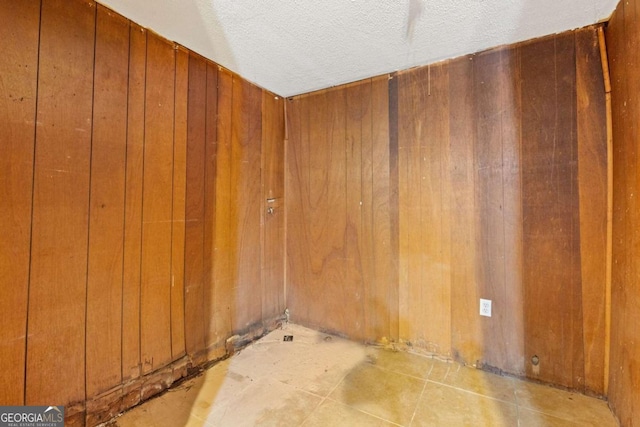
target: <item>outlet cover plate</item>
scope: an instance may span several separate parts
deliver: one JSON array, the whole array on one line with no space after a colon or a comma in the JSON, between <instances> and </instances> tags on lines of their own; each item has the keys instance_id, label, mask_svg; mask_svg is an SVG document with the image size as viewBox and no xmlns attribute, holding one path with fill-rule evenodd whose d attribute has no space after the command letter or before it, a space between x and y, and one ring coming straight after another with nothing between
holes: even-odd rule
<instances>
[{"instance_id":1,"label":"outlet cover plate","mask_svg":"<svg viewBox=\"0 0 640 427\"><path fill-rule=\"evenodd\" d=\"M490 300L484 299L480 299L480 308L479 312L481 316L490 317L492 316L492 301Z\"/></svg>"}]
</instances>

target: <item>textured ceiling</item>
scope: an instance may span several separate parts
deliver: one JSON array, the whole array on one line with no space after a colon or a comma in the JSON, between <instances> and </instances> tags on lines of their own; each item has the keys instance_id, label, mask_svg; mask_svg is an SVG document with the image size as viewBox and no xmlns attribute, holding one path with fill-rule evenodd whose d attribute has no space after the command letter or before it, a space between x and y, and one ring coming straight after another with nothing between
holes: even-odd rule
<instances>
[{"instance_id":1,"label":"textured ceiling","mask_svg":"<svg viewBox=\"0 0 640 427\"><path fill-rule=\"evenodd\" d=\"M619 0L300 0L98 0L103 4L144 26L199 53L264 88L286 97L411 67L480 51L485 49L580 27L608 19Z\"/></svg>"}]
</instances>

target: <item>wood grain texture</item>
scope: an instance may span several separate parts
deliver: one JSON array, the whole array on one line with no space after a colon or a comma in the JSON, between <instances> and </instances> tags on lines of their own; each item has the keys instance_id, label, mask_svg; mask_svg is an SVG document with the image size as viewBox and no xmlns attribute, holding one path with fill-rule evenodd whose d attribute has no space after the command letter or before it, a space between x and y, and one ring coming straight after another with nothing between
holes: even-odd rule
<instances>
[{"instance_id":1,"label":"wood grain texture","mask_svg":"<svg viewBox=\"0 0 640 427\"><path fill-rule=\"evenodd\" d=\"M306 324L311 324L308 305L311 282L310 252L305 249L309 246L309 238L306 227L310 220L310 214L308 206L309 178L309 136L308 132L309 120L309 98L290 99L286 101L286 122L288 127L286 145L286 192L286 248L287 254L286 275L287 303L294 321Z\"/></svg>"},{"instance_id":2,"label":"wood grain texture","mask_svg":"<svg viewBox=\"0 0 640 427\"><path fill-rule=\"evenodd\" d=\"M582 317L579 220L578 212L575 67L573 34L569 34L529 44L521 48L522 62L522 98L527 100L523 105L523 159L523 226L525 306L525 350L527 357L538 356L540 360L539 373L530 364L527 368L527 374L539 379L582 390L584 386L584 358L582 338Z\"/></svg>"},{"instance_id":3,"label":"wood grain texture","mask_svg":"<svg viewBox=\"0 0 640 427\"><path fill-rule=\"evenodd\" d=\"M139 377L141 373L140 344L140 295L141 273L142 199L144 153L146 70L146 48L147 32L135 24L130 24L129 71L127 115L127 135L124 239L123 285L122 294L122 378L125 380Z\"/></svg>"},{"instance_id":4,"label":"wood grain texture","mask_svg":"<svg viewBox=\"0 0 640 427\"><path fill-rule=\"evenodd\" d=\"M189 53L185 48L177 47L175 51L174 124L173 182L172 241L171 270L171 333L172 359L176 360L185 354L185 288L184 284L185 272L185 225L186 201L187 140L189 61Z\"/></svg>"},{"instance_id":5,"label":"wood grain texture","mask_svg":"<svg viewBox=\"0 0 640 427\"><path fill-rule=\"evenodd\" d=\"M91 188L89 212L89 239L87 288L86 351L86 393L89 398L106 390L122 381L122 344L121 340L123 269L124 214L126 159L129 44L129 22L125 18L113 14L103 7L98 5L96 25L96 55L94 75L94 93L91 162Z\"/></svg>"},{"instance_id":6,"label":"wood grain texture","mask_svg":"<svg viewBox=\"0 0 640 427\"><path fill-rule=\"evenodd\" d=\"M3 201L0 206L0 269L3 279L0 283L0 322L3 326L0 330L0 383L0 401L4 405L24 405L27 316L30 257L34 159L34 152L40 9L40 1L24 2L3 2L0 6L0 21L13 24L0 26L0 36L7 44L0 66L0 115L3 119L0 128L0 193Z\"/></svg>"},{"instance_id":7,"label":"wood grain texture","mask_svg":"<svg viewBox=\"0 0 640 427\"><path fill-rule=\"evenodd\" d=\"M399 340L400 320L399 316L400 302L400 296L398 287L393 285L400 279L400 268L399 259L400 247L399 230L400 222L399 199L400 190L399 181L399 141L398 116L399 110L398 101L398 81L397 74L389 75L388 86L388 116L389 146L388 150L389 160L389 197L390 259L391 276L388 285L388 294L390 340L395 341ZM387 104L383 104L380 108L385 108Z\"/></svg>"},{"instance_id":8,"label":"wood grain texture","mask_svg":"<svg viewBox=\"0 0 640 427\"><path fill-rule=\"evenodd\" d=\"M261 207L261 141L262 123L261 119L262 93L259 88L234 75L232 95L231 154L231 204L232 220L236 233L227 235L235 256L230 267L237 274L231 290L233 332L246 331L252 324L262 319L261 284Z\"/></svg>"},{"instance_id":9,"label":"wood grain texture","mask_svg":"<svg viewBox=\"0 0 640 427\"><path fill-rule=\"evenodd\" d=\"M520 184L520 143L519 72L514 52L498 49L477 56L474 62L474 92L477 100L476 107L477 138L475 146L476 165L475 194L477 217L477 268L479 297L492 300L495 307L492 318L481 318L484 341L492 344L487 346L481 364L520 374L524 374L523 357L523 291L521 274L522 268L522 245L521 234L522 226Z\"/></svg>"},{"instance_id":10,"label":"wood grain texture","mask_svg":"<svg viewBox=\"0 0 640 427\"><path fill-rule=\"evenodd\" d=\"M449 218L450 181L447 176L449 157L449 146L448 64L406 71L399 75L399 146L401 159L400 168L400 249L401 281L399 285L401 300L399 317L409 327L400 329L400 338L431 352L447 355L451 352L451 316L450 253L451 248Z\"/></svg>"},{"instance_id":11,"label":"wood grain texture","mask_svg":"<svg viewBox=\"0 0 640 427\"><path fill-rule=\"evenodd\" d=\"M226 70L218 69L218 80L217 109L218 113L217 128L217 146L215 180L215 210L214 239L215 257L213 261L213 277L215 301L207 300L206 302L213 309L212 316L216 326L216 331L222 336L232 331L231 306L234 300L233 289L237 273L232 263L235 257L232 239L237 233L237 225L234 221L234 213L231 196L232 187L231 176L231 161L232 92L233 76ZM210 337L207 346L216 345L217 337Z\"/></svg>"},{"instance_id":12,"label":"wood grain texture","mask_svg":"<svg viewBox=\"0 0 640 427\"><path fill-rule=\"evenodd\" d=\"M607 29L606 38L611 77L611 86L613 133L613 245L611 341L609 400L612 408L623 426L637 426L640 412L640 367L637 356L640 352L637 325L640 320L640 270L638 261L640 244L640 215L638 210L637 191L640 184L640 172L638 152L640 107L638 72L640 68L640 29L640 6L637 0L632 0L618 4Z\"/></svg>"},{"instance_id":13,"label":"wood grain texture","mask_svg":"<svg viewBox=\"0 0 640 427\"><path fill-rule=\"evenodd\" d=\"M477 236L476 243L476 268L479 298L493 300L492 318L480 318L484 341L486 345L482 362L492 366L504 366L504 348L499 344L506 318L503 307L507 307L505 299L505 251L506 247L504 226L505 220L504 203L503 158L504 141L502 137L503 127L501 88L504 82L500 50L479 54L474 61L474 93L477 99L476 106L477 139L475 145L475 199ZM500 345L499 349L492 348L488 343ZM505 127L512 126L512 123L505 123Z\"/></svg>"},{"instance_id":14,"label":"wood grain texture","mask_svg":"<svg viewBox=\"0 0 640 427\"><path fill-rule=\"evenodd\" d=\"M605 367L605 349L603 345L606 333L605 308L607 245L606 239L607 229L607 134L605 92L603 72L596 65L600 59L600 52L597 32L576 32L576 69L578 160L578 169L582 281L582 303L584 319L585 377L585 389L601 395L605 393L605 379L603 375Z\"/></svg>"},{"instance_id":15,"label":"wood grain texture","mask_svg":"<svg viewBox=\"0 0 640 427\"><path fill-rule=\"evenodd\" d=\"M397 282L397 247L395 243L393 228L397 226L397 217L392 205L394 196L397 196L397 180L393 179L398 175L392 164L392 148L389 143L389 81L387 75L371 80L371 95L369 99L370 121L363 124L363 129L370 131L363 133L363 143L370 147L365 153L370 154L370 160L363 158L364 180L371 189L371 214L365 210L362 217L370 217L371 224L368 237L372 243L372 247L367 251L371 257L370 297L374 304L364 304L369 313L366 329L365 340L384 340L397 339L397 320L393 322L393 318L397 319L397 293L390 284Z\"/></svg>"},{"instance_id":16,"label":"wood grain texture","mask_svg":"<svg viewBox=\"0 0 640 427\"><path fill-rule=\"evenodd\" d=\"M283 314L285 307L284 291L285 287L284 279L285 245L285 200L284 175L285 171L284 140L284 103L282 98L263 91L262 96L262 153L261 157L262 167L262 202L261 209L263 233L262 248L262 320L266 323Z\"/></svg>"},{"instance_id":17,"label":"wood grain texture","mask_svg":"<svg viewBox=\"0 0 640 427\"><path fill-rule=\"evenodd\" d=\"M609 398L612 409L620 421L629 424L634 412L633 404L631 400L633 389L632 383L628 374L629 361L622 350L626 344L626 329L625 312L629 309L626 302L627 276L630 252L626 244L628 210L626 204L629 191L627 181L630 177L626 163L629 152L633 152L633 146L630 147L630 133L628 129L627 103L627 75L631 74L627 68L629 59L626 54L625 22L633 19L625 13L625 3L621 3L615 10L606 33L606 37L611 77L612 116L614 148L613 153L613 185L612 261L611 298L612 307L611 316L611 344L609 386Z\"/></svg>"},{"instance_id":18,"label":"wood grain texture","mask_svg":"<svg viewBox=\"0 0 640 427\"><path fill-rule=\"evenodd\" d=\"M592 378L603 375L602 366L585 361L585 349L595 355L603 350L604 342L596 339L598 324L583 320L583 301L597 300L597 283L583 279L582 262L600 254L596 242L607 234L590 222L580 225L581 206L591 203L588 218L593 218L607 206L579 193L579 164L606 171L606 158L577 151L581 144L592 144L578 133L578 117L602 131L603 101L596 86L577 86L576 72L598 75L597 63L576 52L576 37L592 38L597 28L590 28L493 50L431 66L295 97L287 102L287 301L296 322L339 332L361 341L395 339L421 350L455 358L487 369L512 373L584 390L585 372ZM478 297L493 300L493 317L478 316ZM536 374L527 360L536 353L547 362ZM594 101L578 110L579 89ZM345 143L346 169L335 145ZM593 175L594 184L604 184Z\"/></svg>"},{"instance_id":19,"label":"wood grain texture","mask_svg":"<svg viewBox=\"0 0 640 427\"><path fill-rule=\"evenodd\" d=\"M313 295L319 300L331 299L338 303L334 305L316 305L309 309L317 325L322 321L328 330L337 331L354 326L350 314L356 302L353 287L346 286L347 270L345 261L347 240L345 236L347 225L347 195L345 189L345 183L347 171L346 154L346 94L344 90L326 90L321 101L327 108L321 110L311 107L310 145L309 208L312 220L308 226L310 234L310 242L314 249L311 253ZM347 311L340 307L348 307ZM318 140L325 142L318 144Z\"/></svg>"},{"instance_id":20,"label":"wood grain texture","mask_svg":"<svg viewBox=\"0 0 640 427\"><path fill-rule=\"evenodd\" d=\"M340 302L351 308L344 313L345 326L350 324L353 337L361 341L366 339L365 327L369 322L369 310L365 310L365 301L371 300L371 291L369 287L372 281L371 262L371 225L370 218L362 218L365 212L370 215L372 211L370 182L363 178L363 174L372 168L365 159L370 151L371 137L365 130L366 124L370 123L370 82L350 85L345 88L346 118L345 128L346 158L345 194L346 227L345 232L345 269L346 275Z\"/></svg>"},{"instance_id":21,"label":"wood grain texture","mask_svg":"<svg viewBox=\"0 0 640 427\"><path fill-rule=\"evenodd\" d=\"M217 325L212 316L218 303L213 280L213 265L216 255L214 244L215 238L216 204L215 206L216 192L217 148L217 131L218 93L217 89L218 81L218 67L214 64L207 61L206 70L206 97L204 109L205 114L204 165L204 192L203 196L204 218L203 256L204 261L203 280L203 316L205 336L205 348L219 343L226 338L230 331L226 330L218 330Z\"/></svg>"},{"instance_id":22,"label":"wood grain texture","mask_svg":"<svg viewBox=\"0 0 640 427\"><path fill-rule=\"evenodd\" d=\"M89 206L94 43L96 7L92 2L59 0L42 3L38 87L38 96L36 140L30 289L29 302L25 405L45 405L52 401L74 403L85 401L85 324ZM64 383L58 381L61 372L65 373Z\"/></svg>"},{"instance_id":23,"label":"wood grain texture","mask_svg":"<svg viewBox=\"0 0 640 427\"><path fill-rule=\"evenodd\" d=\"M424 240L422 244L426 248L421 265L422 269L422 318L426 320L422 325L421 335L426 341L426 348L434 353L451 355L451 263L450 180L447 172L449 168L449 85L448 64L430 66L430 81L427 88L425 135L424 139L417 141L420 145L421 171L421 229Z\"/></svg>"},{"instance_id":24,"label":"wood grain texture","mask_svg":"<svg viewBox=\"0 0 640 427\"><path fill-rule=\"evenodd\" d=\"M451 184L451 219L454 226L451 231L451 251L457 257L456 268L452 270L451 279L452 302L457 302L451 304L452 334L452 354L455 359L466 364L472 364L483 359L484 345L481 325L477 320L477 302L480 297L475 269L476 259L475 186L474 152L476 143L476 103L474 79L475 59L464 61L454 61L449 66L449 80L457 83L449 86L450 124L450 142L449 146L451 162L449 168Z\"/></svg>"},{"instance_id":25,"label":"wood grain texture","mask_svg":"<svg viewBox=\"0 0 640 427\"><path fill-rule=\"evenodd\" d=\"M172 248L171 241L173 158L173 135L175 52L172 45L152 34L147 35L147 61L145 105L145 131L142 242L141 277L141 358L143 374L164 366L171 361L170 299L171 287L171 258Z\"/></svg>"},{"instance_id":26,"label":"wood grain texture","mask_svg":"<svg viewBox=\"0 0 640 427\"><path fill-rule=\"evenodd\" d=\"M1 205L2 251L0 268L6 277L1 304L0 365L3 370L1 400L6 404L65 404L68 425L96 424L158 392L196 366L226 355L226 341L235 331L261 334L264 307L272 306L269 322L284 309L283 262L284 216L267 232L262 210L264 188L284 201L284 101L269 98L263 90L224 70L220 84L223 96L218 100L219 66L146 30L91 0L49 1L32 0L0 6L0 15L8 23L0 32L10 44L0 65L0 145L3 169L0 173L5 203ZM262 271L263 238L272 233L269 282ZM226 143L218 163L218 139ZM262 145L270 147L268 158L263 159ZM262 177L263 160L270 170Z\"/></svg>"},{"instance_id":27,"label":"wood grain texture","mask_svg":"<svg viewBox=\"0 0 640 427\"><path fill-rule=\"evenodd\" d=\"M527 119L522 114L521 75L522 71L519 52L508 49L500 49L501 78L500 94L502 127L503 196L505 251L504 256L505 276L501 299L504 303L504 308L500 313L500 334L495 334L495 339L490 344L500 349L493 353L492 359L503 361L503 370L520 375L525 373L525 337L523 333L525 320L523 308L526 303L524 296L523 269L523 247L522 238L523 234L522 193L522 146L525 142L522 138L522 122ZM500 357L497 353L504 353Z\"/></svg>"},{"instance_id":28,"label":"wood grain texture","mask_svg":"<svg viewBox=\"0 0 640 427\"><path fill-rule=\"evenodd\" d=\"M193 355L205 350L204 283L204 226L205 180L206 94L206 61L191 53L189 59L187 138L187 154L185 216L185 327L186 350L188 354Z\"/></svg>"}]
</instances>

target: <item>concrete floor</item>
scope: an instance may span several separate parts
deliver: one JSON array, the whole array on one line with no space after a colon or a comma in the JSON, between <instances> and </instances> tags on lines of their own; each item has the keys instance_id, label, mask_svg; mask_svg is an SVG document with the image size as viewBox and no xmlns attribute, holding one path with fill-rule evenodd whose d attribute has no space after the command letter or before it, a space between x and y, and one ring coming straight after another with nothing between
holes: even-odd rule
<instances>
[{"instance_id":1,"label":"concrete floor","mask_svg":"<svg viewBox=\"0 0 640 427\"><path fill-rule=\"evenodd\" d=\"M199 376L129 411L116 420L117 426L263 426L493 426L618 426L605 402L578 394L571 393L413 354L369 347L294 325L288 325L286 329L274 331L232 357L216 365ZM284 335L293 335L293 342L283 342Z\"/></svg>"}]
</instances>

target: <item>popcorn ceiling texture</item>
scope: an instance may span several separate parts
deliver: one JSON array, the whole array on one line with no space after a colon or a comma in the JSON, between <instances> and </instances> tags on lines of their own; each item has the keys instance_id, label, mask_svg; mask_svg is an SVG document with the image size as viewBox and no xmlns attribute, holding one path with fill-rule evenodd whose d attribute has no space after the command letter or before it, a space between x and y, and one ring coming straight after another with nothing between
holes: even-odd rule
<instances>
[{"instance_id":1,"label":"popcorn ceiling texture","mask_svg":"<svg viewBox=\"0 0 640 427\"><path fill-rule=\"evenodd\" d=\"M423 65L499 46L589 25L607 19L615 8L617 0L293 0L98 0L103 4L144 26L199 53L262 87L282 96L287 97L419 65Z\"/></svg>"}]
</instances>

